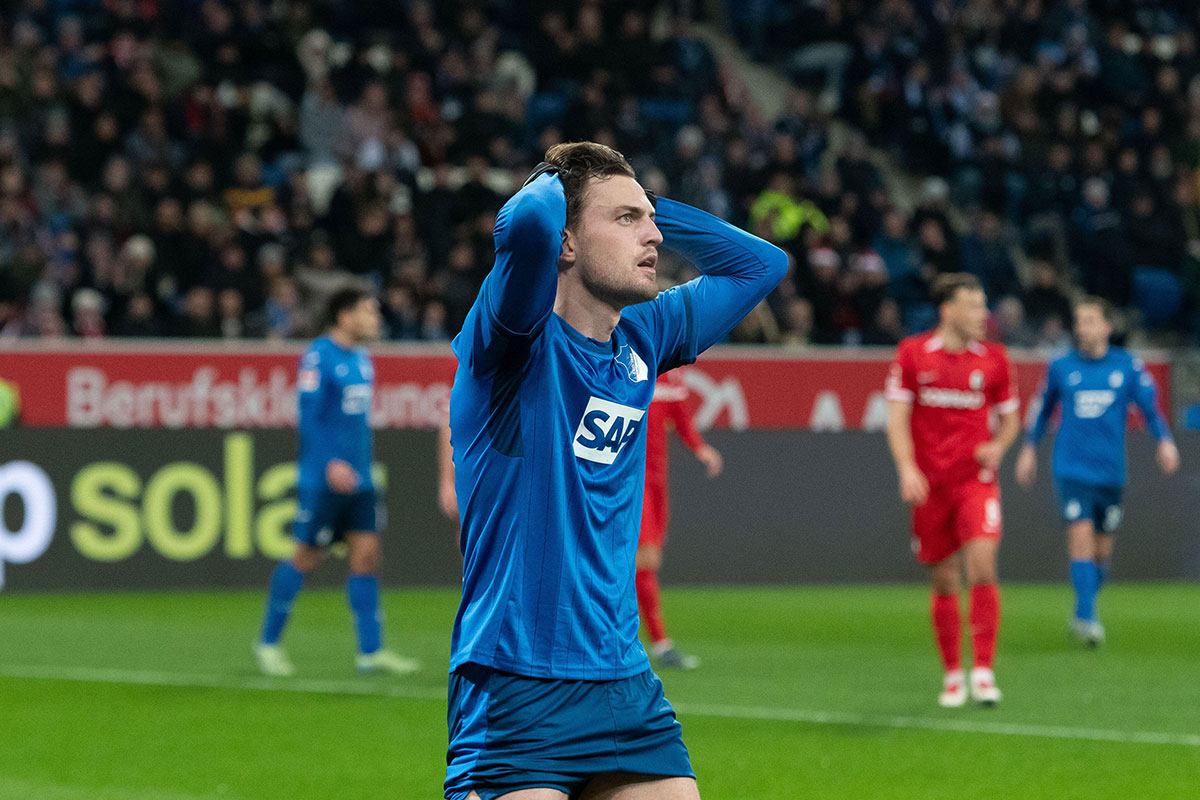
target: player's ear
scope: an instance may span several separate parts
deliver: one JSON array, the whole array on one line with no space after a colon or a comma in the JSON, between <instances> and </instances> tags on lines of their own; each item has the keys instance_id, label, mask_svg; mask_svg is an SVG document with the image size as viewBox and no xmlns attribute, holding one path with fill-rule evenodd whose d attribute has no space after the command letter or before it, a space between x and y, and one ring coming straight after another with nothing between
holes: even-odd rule
<instances>
[{"instance_id":1,"label":"player's ear","mask_svg":"<svg viewBox=\"0 0 1200 800\"><path fill-rule=\"evenodd\" d=\"M575 262L577 255L577 240L572 230L565 227L562 238L562 249L559 260L559 269L564 270L570 268Z\"/></svg>"}]
</instances>

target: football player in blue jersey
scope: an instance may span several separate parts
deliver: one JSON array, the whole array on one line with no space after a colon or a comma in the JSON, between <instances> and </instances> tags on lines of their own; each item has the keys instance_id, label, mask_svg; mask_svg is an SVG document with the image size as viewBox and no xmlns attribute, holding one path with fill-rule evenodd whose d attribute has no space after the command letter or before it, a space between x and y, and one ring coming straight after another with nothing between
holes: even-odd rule
<instances>
[{"instance_id":1,"label":"football player in blue jersey","mask_svg":"<svg viewBox=\"0 0 1200 800\"><path fill-rule=\"evenodd\" d=\"M1041 394L1041 407L1016 463L1016 481L1027 488L1036 480L1037 466L1036 448L1056 407L1062 406L1061 423L1053 452L1053 473L1066 525L1071 579L1077 599L1070 629L1082 641L1093 648L1103 642L1106 633L1096 614L1096 596L1108 574L1113 551L1114 534L1122 518L1122 491L1126 481L1125 435L1128 405L1137 404L1152 435L1158 440L1157 461L1164 474L1176 472L1180 458L1167 424L1157 406L1154 380L1141 361L1122 348L1108 344L1113 331L1111 306L1102 298L1088 296L1075 305L1075 332L1078 348L1050 364Z\"/></svg>"},{"instance_id":2,"label":"football player in blue jersey","mask_svg":"<svg viewBox=\"0 0 1200 800\"><path fill-rule=\"evenodd\" d=\"M306 576L318 563L325 547L344 539L347 547L350 573L346 583L347 597L355 622L358 645L356 665L362 671L383 671L401 674L417 670L417 663L382 648L378 578L380 557L379 514L371 472L372 438L369 421L374 373L365 343L379 336L380 316L377 299L362 289L345 289L335 294L329 302L330 331L313 342L302 357L298 374L300 452L297 483L298 509L294 525L295 551L291 560L279 563L272 576L261 635L253 650L263 674L289 677L295 670L279 642L293 602Z\"/></svg>"},{"instance_id":3,"label":"football player in blue jersey","mask_svg":"<svg viewBox=\"0 0 1200 800\"><path fill-rule=\"evenodd\" d=\"M452 346L459 362L451 398L450 423L464 565L462 599L451 636L446 797L455 800L560 800L566 797L689 800L700 797L678 722L638 638L635 567L645 470L645 418L658 374L684 364L721 339L783 279L788 262L785 252L704 212L645 192L622 155L603 145L584 142L555 145L522 189L503 206L494 225L496 261ZM656 279L659 244L692 261L702 276L660 294Z\"/></svg>"}]
</instances>

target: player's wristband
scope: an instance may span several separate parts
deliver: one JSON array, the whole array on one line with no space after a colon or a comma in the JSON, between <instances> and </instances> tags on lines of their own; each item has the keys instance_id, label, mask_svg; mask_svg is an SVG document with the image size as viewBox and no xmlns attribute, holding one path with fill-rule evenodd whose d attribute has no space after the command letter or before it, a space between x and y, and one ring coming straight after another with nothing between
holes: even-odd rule
<instances>
[{"instance_id":1,"label":"player's wristband","mask_svg":"<svg viewBox=\"0 0 1200 800\"><path fill-rule=\"evenodd\" d=\"M545 161L539 163L522 184L522 188L528 185L544 174L565 174L566 171Z\"/></svg>"}]
</instances>

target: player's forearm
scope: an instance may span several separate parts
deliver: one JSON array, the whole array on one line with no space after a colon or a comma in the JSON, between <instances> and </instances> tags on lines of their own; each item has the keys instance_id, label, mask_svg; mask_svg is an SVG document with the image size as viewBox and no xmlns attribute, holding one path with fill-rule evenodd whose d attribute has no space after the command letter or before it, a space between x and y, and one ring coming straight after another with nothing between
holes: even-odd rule
<instances>
[{"instance_id":1,"label":"player's forearm","mask_svg":"<svg viewBox=\"0 0 1200 800\"><path fill-rule=\"evenodd\" d=\"M902 472L908 469L916 468L915 455L915 449L912 437L910 419L911 409L903 408L901 404L894 401L889 404L889 412L886 430L887 440L892 457L898 472Z\"/></svg>"},{"instance_id":2,"label":"player's forearm","mask_svg":"<svg viewBox=\"0 0 1200 800\"><path fill-rule=\"evenodd\" d=\"M439 479L453 481L454 470L453 459L453 452L451 442L451 433L448 425L444 425L439 429L438 438L438 457Z\"/></svg>"},{"instance_id":3,"label":"player's forearm","mask_svg":"<svg viewBox=\"0 0 1200 800\"><path fill-rule=\"evenodd\" d=\"M565 225L566 203L562 185L557 175L541 175L508 200L498 214L495 229L496 263L484 284L483 291L491 313L504 328L513 333L525 333L534 329L551 312L557 290L557 267Z\"/></svg>"},{"instance_id":4,"label":"player's forearm","mask_svg":"<svg viewBox=\"0 0 1200 800\"><path fill-rule=\"evenodd\" d=\"M675 430L689 450L694 453L701 449L706 444L701 434L695 426L690 409L684 400L679 401L672 401L669 412L671 417L675 424Z\"/></svg>"},{"instance_id":5,"label":"player's forearm","mask_svg":"<svg viewBox=\"0 0 1200 800\"><path fill-rule=\"evenodd\" d=\"M1025 439L1028 444L1036 446L1041 441L1048 426L1050 418L1057 404L1057 397L1052 393L1048 391L1043 393L1040 402L1040 407L1033 424L1027 432Z\"/></svg>"},{"instance_id":6,"label":"player's forearm","mask_svg":"<svg viewBox=\"0 0 1200 800\"><path fill-rule=\"evenodd\" d=\"M1159 412L1156 393L1152 390L1139 393L1137 397L1139 408L1146 422L1148 429L1157 441L1172 441L1172 435L1164 416Z\"/></svg>"},{"instance_id":7,"label":"player's forearm","mask_svg":"<svg viewBox=\"0 0 1200 800\"><path fill-rule=\"evenodd\" d=\"M1001 446L1001 451L1007 451L1016 439L1019 434L1021 429L1019 413L1015 412L1000 415L999 425L992 439L992 441Z\"/></svg>"},{"instance_id":8,"label":"player's forearm","mask_svg":"<svg viewBox=\"0 0 1200 800\"><path fill-rule=\"evenodd\" d=\"M704 275L690 284L700 351L719 341L780 283L787 271L788 258L784 251L760 238L737 228L710 214L664 197L658 201L656 222L664 238L664 245L689 259Z\"/></svg>"}]
</instances>

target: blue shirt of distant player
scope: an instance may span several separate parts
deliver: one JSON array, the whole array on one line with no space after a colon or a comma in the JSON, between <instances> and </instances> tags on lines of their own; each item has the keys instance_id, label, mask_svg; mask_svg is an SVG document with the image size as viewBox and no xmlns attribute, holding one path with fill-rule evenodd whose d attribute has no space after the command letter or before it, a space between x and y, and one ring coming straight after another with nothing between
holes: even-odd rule
<instances>
[{"instance_id":1,"label":"blue shirt of distant player","mask_svg":"<svg viewBox=\"0 0 1200 800\"><path fill-rule=\"evenodd\" d=\"M645 416L658 374L695 359L698 353L725 336L782 278L788 261L782 251L703 212L665 199L658 201L656 221L666 245L692 260L705 274L650 301L625 308L609 342L586 338L553 312L565 214L565 198L559 177L545 174L515 195L499 213L496 224L496 262L452 347L460 362L451 396L451 428L464 564L462 599L453 630L450 670L469 662L531 677L613 681L648 669L646 654L638 639L634 559L640 525L645 464Z\"/></svg>"},{"instance_id":2,"label":"blue shirt of distant player","mask_svg":"<svg viewBox=\"0 0 1200 800\"><path fill-rule=\"evenodd\" d=\"M298 377L300 451L298 488L326 488L326 468L331 459L348 462L360 478L359 490L371 487L372 437L369 422L374 374L372 363L364 348L346 349L326 335L315 340L302 357Z\"/></svg>"},{"instance_id":3,"label":"blue shirt of distant player","mask_svg":"<svg viewBox=\"0 0 1200 800\"><path fill-rule=\"evenodd\" d=\"M1120 347L1110 347L1103 357L1094 360L1076 350L1050 363L1044 384L1038 416L1027 440L1035 445L1040 439L1055 408L1061 404L1062 417L1054 448L1053 471L1054 477L1103 486L1123 486L1126 481L1125 437L1128 405L1133 402L1140 409L1152 434L1159 440L1170 439L1170 432L1157 407L1155 382L1141 360Z\"/></svg>"}]
</instances>

